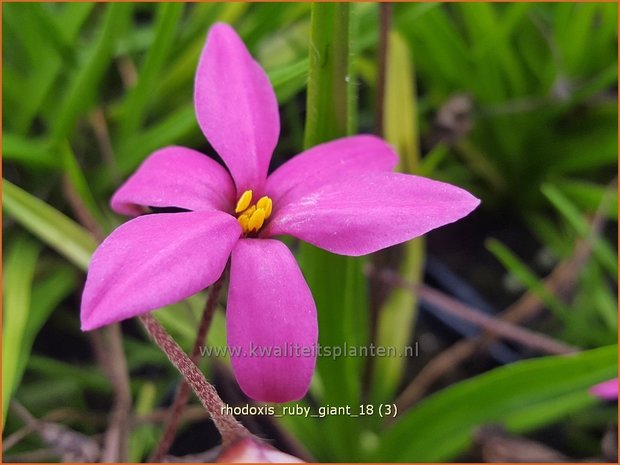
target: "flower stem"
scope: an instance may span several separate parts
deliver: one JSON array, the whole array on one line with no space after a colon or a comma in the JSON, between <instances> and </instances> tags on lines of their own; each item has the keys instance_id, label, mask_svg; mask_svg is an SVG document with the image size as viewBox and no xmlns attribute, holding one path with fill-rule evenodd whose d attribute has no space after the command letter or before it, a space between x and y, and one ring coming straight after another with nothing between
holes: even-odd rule
<instances>
[{"instance_id":1,"label":"flower stem","mask_svg":"<svg viewBox=\"0 0 620 465\"><path fill-rule=\"evenodd\" d=\"M201 371L190 358L178 345L152 315L149 313L141 316L140 320L153 340L162 350L175 367L179 370L202 404L209 413L211 418L221 435L223 445L231 444L252 434L231 415L226 413L226 407L214 388L206 379Z\"/></svg>"},{"instance_id":2,"label":"flower stem","mask_svg":"<svg viewBox=\"0 0 620 465\"><path fill-rule=\"evenodd\" d=\"M180 421L181 416L190 396L190 387L186 381L182 380L175 394L175 397L169 411L169 415L164 427L161 439L156 449L150 457L149 462L159 462L168 452L174 440ZM211 324L225 278L223 274L220 279L211 286L210 292L203 312L190 358L193 363L198 365L200 357L200 348L205 342L206 337Z\"/></svg>"}]
</instances>

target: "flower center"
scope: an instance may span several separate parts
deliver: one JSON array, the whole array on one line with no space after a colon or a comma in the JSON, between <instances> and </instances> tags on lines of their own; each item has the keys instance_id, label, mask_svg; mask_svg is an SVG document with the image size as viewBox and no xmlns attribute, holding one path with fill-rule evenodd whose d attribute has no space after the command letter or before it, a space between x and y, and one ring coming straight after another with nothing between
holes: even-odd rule
<instances>
[{"instance_id":1,"label":"flower center","mask_svg":"<svg viewBox=\"0 0 620 465\"><path fill-rule=\"evenodd\" d=\"M252 190L246 190L241 196L238 201L235 210L239 224L241 225L244 234L246 234L259 231L265 221L270 217L272 210L272 200L266 196L261 197L255 204L252 204L252 198L253 194Z\"/></svg>"}]
</instances>

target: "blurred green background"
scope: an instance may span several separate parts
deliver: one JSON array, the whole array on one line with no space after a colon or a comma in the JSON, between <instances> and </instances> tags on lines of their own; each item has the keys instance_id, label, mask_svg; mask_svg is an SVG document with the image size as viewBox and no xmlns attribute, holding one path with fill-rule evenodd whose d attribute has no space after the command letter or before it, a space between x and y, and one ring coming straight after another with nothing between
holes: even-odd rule
<instances>
[{"instance_id":1,"label":"blurred green background","mask_svg":"<svg viewBox=\"0 0 620 465\"><path fill-rule=\"evenodd\" d=\"M356 418L241 418L250 429L282 449L324 461L413 461L490 460L487 446L498 436L513 443L503 461L519 461L519 441L535 441L570 459L616 460L600 443L617 421L616 408L587 394L589 386L617 376L617 5L612 3L396 4L388 7L370 3L343 5L216 3L182 4L2 3L3 58L3 310L2 375L4 460L67 460L68 452L42 434L20 405L34 417L69 429L81 448L102 442L115 390L91 349L95 338L79 331L79 304L86 266L97 242L125 219L114 215L107 204L112 192L155 148L179 143L213 155L195 121L192 97L195 68L209 26L218 20L231 23L268 73L281 105L282 133L273 164L278 165L308 145L352 133L379 132L400 151L401 170L455 183L480 197L483 205L466 220L392 250L361 259L338 258L304 245L292 244L318 304L321 344L420 344L421 355L415 359L361 358L320 359L307 405L402 405L394 421L372 415ZM482 345L428 383L428 369L446 350L476 335L477 329L437 313L424 299L367 276L368 265L394 270L411 283L424 281L465 303L495 313L525 299L537 305L517 323L579 351L568 357L517 345ZM134 321L122 325L133 404L127 455L116 460L144 461L159 439L162 416L180 377ZM192 346L204 296L156 312L159 319L186 350ZM217 444L217 435L195 403L171 451L176 455L202 452ZM203 369L227 403L246 403L231 379L227 361L203 360ZM225 345L223 304L209 333L209 344ZM500 423L507 431L491 434L481 426ZM496 355L492 347L510 351L513 359ZM420 391L405 403L402 392ZM345 125L334 115L347 114Z\"/></svg>"}]
</instances>

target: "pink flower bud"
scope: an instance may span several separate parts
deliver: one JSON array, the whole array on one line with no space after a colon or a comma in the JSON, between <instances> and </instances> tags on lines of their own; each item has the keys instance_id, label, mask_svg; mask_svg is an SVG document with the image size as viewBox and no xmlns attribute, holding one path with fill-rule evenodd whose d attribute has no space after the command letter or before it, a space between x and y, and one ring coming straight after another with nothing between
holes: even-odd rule
<instances>
[{"instance_id":1,"label":"pink flower bud","mask_svg":"<svg viewBox=\"0 0 620 465\"><path fill-rule=\"evenodd\" d=\"M304 463L299 458L286 454L262 442L255 438L245 438L225 448L217 458L217 463Z\"/></svg>"}]
</instances>

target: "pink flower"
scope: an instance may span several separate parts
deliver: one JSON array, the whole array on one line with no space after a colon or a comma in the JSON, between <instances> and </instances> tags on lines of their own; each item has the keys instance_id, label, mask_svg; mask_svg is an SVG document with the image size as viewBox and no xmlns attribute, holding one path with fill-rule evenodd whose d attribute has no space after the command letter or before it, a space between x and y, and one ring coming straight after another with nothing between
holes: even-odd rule
<instances>
[{"instance_id":1,"label":"pink flower","mask_svg":"<svg viewBox=\"0 0 620 465\"><path fill-rule=\"evenodd\" d=\"M298 458L280 451L266 444L255 438L250 437L233 444L224 449L217 458L217 463L304 463Z\"/></svg>"},{"instance_id":2,"label":"pink flower","mask_svg":"<svg viewBox=\"0 0 620 465\"><path fill-rule=\"evenodd\" d=\"M590 394L604 400L618 400L618 377L595 385L589 390Z\"/></svg>"},{"instance_id":3,"label":"pink flower","mask_svg":"<svg viewBox=\"0 0 620 465\"><path fill-rule=\"evenodd\" d=\"M220 277L230 257L230 279L227 306L227 337L229 346L244 352L231 355L232 367L241 388L251 398L262 401L284 402L301 398L307 391L315 366L315 346L318 334L315 303L292 252L274 236L290 235L336 254L356 256L367 254L413 238L468 215L480 202L461 188L424 178L392 172L398 157L383 140L366 135L345 138L313 147L295 157L268 176L269 163L278 139L280 127L277 101L269 80L232 28L220 23L211 29L197 69L194 98L197 120L206 137L224 161L229 171L205 155L185 147L166 147L151 154L113 197L110 204L116 212L137 216L146 211L145 207L179 207L188 212L141 215L117 228L96 250L89 267L81 308L82 330L90 330L183 300L209 286Z\"/></svg>"}]
</instances>

